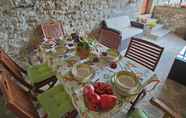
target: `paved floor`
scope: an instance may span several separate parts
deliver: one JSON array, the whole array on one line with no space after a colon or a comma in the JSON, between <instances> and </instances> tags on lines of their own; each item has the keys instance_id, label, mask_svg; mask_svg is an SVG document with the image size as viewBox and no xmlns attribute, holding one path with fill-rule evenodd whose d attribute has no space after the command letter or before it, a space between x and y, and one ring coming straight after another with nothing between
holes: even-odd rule
<instances>
[{"instance_id":1,"label":"paved floor","mask_svg":"<svg viewBox=\"0 0 186 118\"><path fill-rule=\"evenodd\" d=\"M163 113L160 113L160 111L154 108L148 101L152 96L157 97L161 99L166 103L174 110L186 117L186 86L179 84L174 81L167 79L167 77L173 63L177 53L186 45L186 42L172 33L169 33L169 34L165 36L160 39L155 41L157 43L163 47L164 47L164 51L161 58L159 63L155 71L155 72L160 80L161 80L161 82L157 89L146 97L139 105L142 109L142 107L149 113L151 117L149 118L157 118Z\"/></svg>"}]
</instances>

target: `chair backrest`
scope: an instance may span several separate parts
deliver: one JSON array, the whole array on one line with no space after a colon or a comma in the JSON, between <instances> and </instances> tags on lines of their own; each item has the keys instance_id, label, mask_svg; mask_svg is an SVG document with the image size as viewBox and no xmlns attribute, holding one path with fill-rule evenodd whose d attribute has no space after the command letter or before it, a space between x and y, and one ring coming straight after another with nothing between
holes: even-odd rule
<instances>
[{"instance_id":1,"label":"chair backrest","mask_svg":"<svg viewBox=\"0 0 186 118\"><path fill-rule=\"evenodd\" d=\"M58 38L64 35L64 31L61 23L60 22L50 21L49 22L42 24L41 25L41 29L43 37L44 38L45 38L49 41L54 41L54 42L58 39L60 39Z\"/></svg>"},{"instance_id":2,"label":"chair backrest","mask_svg":"<svg viewBox=\"0 0 186 118\"><path fill-rule=\"evenodd\" d=\"M31 85L28 84L23 77L22 73L23 75L23 73L26 74L26 71L17 64L16 63L15 61L8 56L3 49L0 49L0 63L14 76L16 80L17 80L21 83L26 87L31 88Z\"/></svg>"},{"instance_id":3,"label":"chair backrest","mask_svg":"<svg viewBox=\"0 0 186 118\"><path fill-rule=\"evenodd\" d=\"M166 117L171 118L181 118L180 114L178 114L178 113L174 111L163 102L161 100L157 98L151 98L150 101L151 104L157 107L163 111L165 113L163 118L168 118Z\"/></svg>"},{"instance_id":4,"label":"chair backrest","mask_svg":"<svg viewBox=\"0 0 186 118\"><path fill-rule=\"evenodd\" d=\"M31 96L29 96L27 92L16 83L17 82L10 78L12 77L5 71L1 71L0 74L0 84L1 90L5 99L7 106L8 109L13 112L20 118L39 118L38 112L37 111L34 107Z\"/></svg>"},{"instance_id":5,"label":"chair backrest","mask_svg":"<svg viewBox=\"0 0 186 118\"><path fill-rule=\"evenodd\" d=\"M153 71L154 71L159 61L164 48L161 47L157 45L147 41L141 39L133 38L132 38L129 44L129 46L126 52L125 57L129 58L134 61L135 61L140 64L148 68Z\"/></svg>"},{"instance_id":6,"label":"chair backrest","mask_svg":"<svg viewBox=\"0 0 186 118\"><path fill-rule=\"evenodd\" d=\"M119 32L114 31L110 29L104 28L102 28L100 32L100 35L98 40L99 42L107 47L114 49L118 50L117 49L119 48L121 41L121 36Z\"/></svg>"}]
</instances>

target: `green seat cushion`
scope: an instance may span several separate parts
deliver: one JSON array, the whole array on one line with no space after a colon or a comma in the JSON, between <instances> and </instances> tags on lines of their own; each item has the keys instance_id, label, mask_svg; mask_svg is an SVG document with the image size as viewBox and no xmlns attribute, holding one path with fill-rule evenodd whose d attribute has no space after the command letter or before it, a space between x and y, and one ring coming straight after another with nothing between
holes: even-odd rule
<instances>
[{"instance_id":1,"label":"green seat cushion","mask_svg":"<svg viewBox=\"0 0 186 118\"><path fill-rule=\"evenodd\" d=\"M128 118L148 118L148 117L147 113L140 109L135 109L134 111L130 113Z\"/></svg>"},{"instance_id":2,"label":"green seat cushion","mask_svg":"<svg viewBox=\"0 0 186 118\"><path fill-rule=\"evenodd\" d=\"M6 105L5 103L6 103L2 96L0 98L0 118L16 118L16 116L13 112L9 111L9 110Z\"/></svg>"},{"instance_id":3,"label":"green seat cushion","mask_svg":"<svg viewBox=\"0 0 186 118\"><path fill-rule=\"evenodd\" d=\"M55 72L51 69L53 68L51 68L46 64L40 64L38 65L34 65L27 68L28 78L32 83L33 84L41 82L55 75Z\"/></svg>"},{"instance_id":4,"label":"green seat cushion","mask_svg":"<svg viewBox=\"0 0 186 118\"><path fill-rule=\"evenodd\" d=\"M48 113L48 118L61 118L65 113L73 110L74 108L70 97L66 92L63 86L64 85L58 85L41 94L37 97L38 100L41 105L41 107L42 107L44 111Z\"/></svg>"}]
</instances>

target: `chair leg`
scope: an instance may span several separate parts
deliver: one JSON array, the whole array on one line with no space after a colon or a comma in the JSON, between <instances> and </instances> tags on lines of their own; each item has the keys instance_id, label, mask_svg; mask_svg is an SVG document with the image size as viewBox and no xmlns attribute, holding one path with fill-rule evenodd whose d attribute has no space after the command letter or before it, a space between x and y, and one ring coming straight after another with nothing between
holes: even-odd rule
<instances>
[{"instance_id":1,"label":"chair leg","mask_svg":"<svg viewBox=\"0 0 186 118\"><path fill-rule=\"evenodd\" d=\"M132 104L130 108L127 113L128 114L134 110L137 103L140 99L141 98L142 99L146 94L145 90L142 90L137 96L133 103L130 104Z\"/></svg>"},{"instance_id":2,"label":"chair leg","mask_svg":"<svg viewBox=\"0 0 186 118\"><path fill-rule=\"evenodd\" d=\"M37 98L36 97L38 94L31 90L26 93L33 99L31 100L37 101Z\"/></svg>"},{"instance_id":3,"label":"chair leg","mask_svg":"<svg viewBox=\"0 0 186 118\"><path fill-rule=\"evenodd\" d=\"M3 96L3 94L1 90L0 91L0 96Z\"/></svg>"}]
</instances>

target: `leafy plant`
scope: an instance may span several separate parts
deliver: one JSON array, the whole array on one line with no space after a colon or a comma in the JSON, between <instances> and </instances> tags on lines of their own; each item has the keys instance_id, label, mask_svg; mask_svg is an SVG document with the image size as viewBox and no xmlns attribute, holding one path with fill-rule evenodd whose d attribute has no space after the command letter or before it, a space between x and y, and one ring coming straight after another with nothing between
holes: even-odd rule
<instances>
[{"instance_id":1,"label":"leafy plant","mask_svg":"<svg viewBox=\"0 0 186 118\"><path fill-rule=\"evenodd\" d=\"M88 43L84 41L80 41L78 44L78 46L79 48L90 49L90 47Z\"/></svg>"},{"instance_id":2,"label":"leafy plant","mask_svg":"<svg viewBox=\"0 0 186 118\"><path fill-rule=\"evenodd\" d=\"M148 27L151 29L155 27L157 23L156 22L158 21L154 20L151 20L147 22Z\"/></svg>"}]
</instances>

